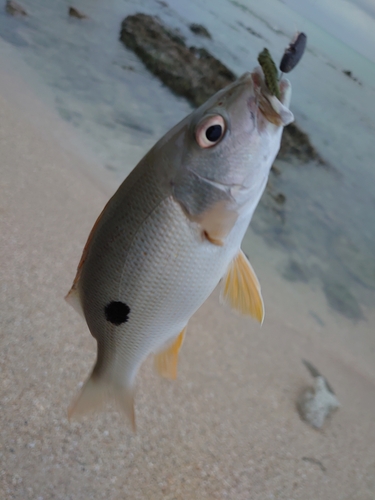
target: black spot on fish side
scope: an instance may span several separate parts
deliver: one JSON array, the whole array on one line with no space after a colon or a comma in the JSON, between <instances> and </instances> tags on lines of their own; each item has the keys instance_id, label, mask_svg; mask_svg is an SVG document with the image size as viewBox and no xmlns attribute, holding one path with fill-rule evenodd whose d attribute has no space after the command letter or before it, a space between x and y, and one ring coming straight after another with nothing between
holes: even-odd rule
<instances>
[{"instance_id":1,"label":"black spot on fish side","mask_svg":"<svg viewBox=\"0 0 375 500\"><path fill-rule=\"evenodd\" d=\"M117 326L123 323L127 322L130 312L130 308L124 303L119 301L113 301L105 306L104 310L106 319L113 324Z\"/></svg>"}]
</instances>

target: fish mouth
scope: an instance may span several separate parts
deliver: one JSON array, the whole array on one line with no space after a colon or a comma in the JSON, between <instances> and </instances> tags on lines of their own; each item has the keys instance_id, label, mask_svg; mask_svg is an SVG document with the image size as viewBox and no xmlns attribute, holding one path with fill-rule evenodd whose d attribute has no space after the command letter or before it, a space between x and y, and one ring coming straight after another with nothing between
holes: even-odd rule
<instances>
[{"instance_id":1,"label":"fish mouth","mask_svg":"<svg viewBox=\"0 0 375 500\"><path fill-rule=\"evenodd\" d=\"M291 93L291 87L290 82L286 79L282 79L277 82L280 92L280 97L279 99L271 93L266 84L264 74L261 67L257 67L250 75L252 80L254 95L249 101L249 107L253 113L254 99L260 112L267 120L269 122L277 126L286 126L294 120L294 116L288 107L290 103Z\"/></svg>"}]
</instances>

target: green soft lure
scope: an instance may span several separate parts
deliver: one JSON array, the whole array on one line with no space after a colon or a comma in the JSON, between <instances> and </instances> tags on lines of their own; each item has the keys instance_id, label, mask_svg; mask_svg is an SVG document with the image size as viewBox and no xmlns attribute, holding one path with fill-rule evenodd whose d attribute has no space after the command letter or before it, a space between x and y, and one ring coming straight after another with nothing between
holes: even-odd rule
<instances>
[{"instance_id":1,"label":"green soft lure","mask_svg":"<svg viewBox=\"0 0 375 500\"><path fill-rule=\"evenodd\" d=\"M263 70L266 84L268 88L272 95L275 95L280 100L280 92L278 82L278 76L279 76L277 68L267 48L264 48L262 52L258 55L258 61Z\"/></svg>"}]
</instances>

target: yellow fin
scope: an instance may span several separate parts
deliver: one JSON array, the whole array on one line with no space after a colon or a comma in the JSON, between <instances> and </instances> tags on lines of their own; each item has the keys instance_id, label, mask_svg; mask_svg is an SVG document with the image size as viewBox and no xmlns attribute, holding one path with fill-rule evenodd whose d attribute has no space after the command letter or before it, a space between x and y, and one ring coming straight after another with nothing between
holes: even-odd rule
<instances>
[{"instance_id":1,"label":"yellow fin","mask_svg":"<svg viewBox=\"0 0 375 500\"><path fill-rule=\"evenodd\" d=\"M136 430L134 404L134 393L133 389L112 384L109 380L99 378L92 374L85 383L78 397L72 403L68 409L68 419L80 417L90 412L99 410L104 404L113 400L123 413L130 419L134 433Z\"/></svg>"},{"instance_id":2,"label":"yellow fin","mask_svg":"<svg viewBox=\"0 0 375 500\"><path fill-rule=\"evenodd\" d=\"M242 314L249 315L262 324L264 319L264 305L261 293L260 284L252 267L241 249L231 263L223 280L222 300L227 303L235 310Z\"/></svg>"},{"instance_id":3,"label":"yellow fin","mask_svg":"<svg viewBox=\"0 0 375 500\"><path fill-rule=\"evenodd\" d=\"M170 379L175 380L177 377L178 355L182 345L187 327L185 327L168 347L155 355L155 367L158 373L162 376Z\"/></svg>"}]
</instances>

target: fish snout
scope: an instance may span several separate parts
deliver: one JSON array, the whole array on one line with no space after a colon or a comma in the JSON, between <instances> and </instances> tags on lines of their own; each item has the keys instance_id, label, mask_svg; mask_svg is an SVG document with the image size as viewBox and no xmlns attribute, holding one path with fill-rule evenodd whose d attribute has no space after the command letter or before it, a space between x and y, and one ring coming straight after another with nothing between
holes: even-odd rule
<instances>
[{"instance_id":1,"label":"fish snout","mask_svg":"<svg viewBox=\"0 0 375 500\"><path fill-rule=\"evenodd\" d=\"M250 112L254 112L254 103L263 116L269 122L277 126L286 126L294 120L293 113L289 110L289 106L291 98L291 83L286 79L281 79L278 83L280 91L280 97L279 99L269 91L265 81L263 71L261 67L257 67L251 74L254 92L254 100L251 96L248 100L248 104Z\"/></svg>"},{"instance_id":2,"label":"fish snout","mask_svg":"<svg viewBox=\"0 0 375 500\"><path fill-rule=\"evenodd\" d=\"M252 76L252 73L250 72L245 72L240 78L239 76L238 83L244 83L251 82L251 84L253 80Z\"/></svg>"}]
</instances>

